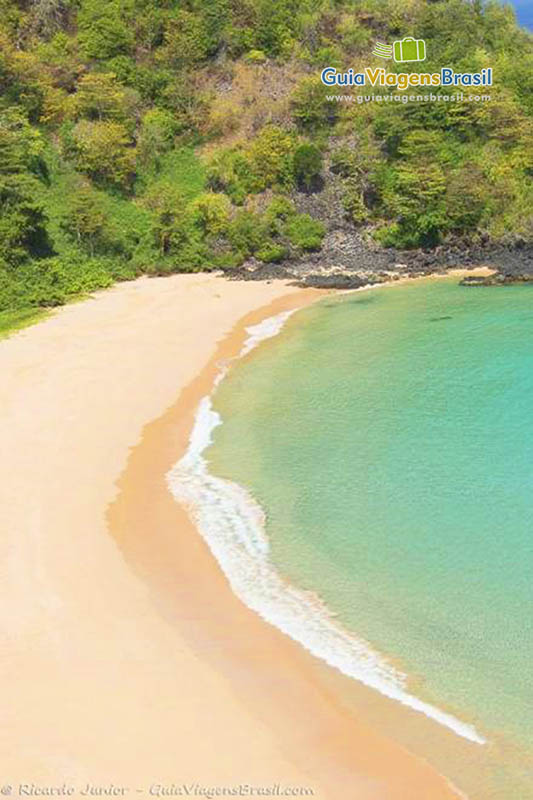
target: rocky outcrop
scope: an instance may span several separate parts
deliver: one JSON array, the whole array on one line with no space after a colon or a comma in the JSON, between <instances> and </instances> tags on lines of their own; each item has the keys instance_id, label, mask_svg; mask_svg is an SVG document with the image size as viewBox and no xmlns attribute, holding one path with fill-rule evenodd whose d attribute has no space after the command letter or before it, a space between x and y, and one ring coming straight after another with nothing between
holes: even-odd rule
<instances>
[{"instance_id":1,"label":"rocky outcrop","mask_svg":"<svg viewBox=\"0 0 533 800\"><path fill-rule=\"evenodd\" d=\"M328 288L357 288L361 286L406 277L422 276L457 268L466 269L480 267L489 267L495 270L495 275L487 277L470 276L462 282L466 286L493 285L503 285L533 281L533 245L523 243L519 240L496 244L488 242L473 245L463 241L456 241L428 250L415 250L403 251L381 248L367 234L344 228L328 230L321 251L295 257L278 265L261 263L252 258L239 269L232 272L231 277L249 280L260 279L291 278L303 286L314 286Z\"/></svg>"},{"instance_id":2,"label":"rocky outcrop","mask_svg":"<svg viewBox=\"0 0 533 800\"><path fill-rule=\"evenodd\" d=\"M496 272L490 275L482 276L476 275L466 276L460 281L460 285L467 286L501 286L517 284L533 283L533 274L518 273L518 274Z\"/></svg>"}]
</instances>

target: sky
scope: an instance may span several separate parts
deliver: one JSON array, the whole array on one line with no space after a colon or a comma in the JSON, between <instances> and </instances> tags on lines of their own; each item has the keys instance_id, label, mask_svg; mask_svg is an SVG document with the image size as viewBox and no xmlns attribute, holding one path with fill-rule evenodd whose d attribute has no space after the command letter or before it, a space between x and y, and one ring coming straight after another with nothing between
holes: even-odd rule
<instances>
[{"instance_id":1,"label":"sky","mask_svg":"<svg viewBox=\"0 0 533 800\"><path fill-rule=\"evenodd\" d=\"M524 25L533 30L533 0L511 0L511 3L515 8L517 16L522 25Z\"/></svg>"}]
</instances>

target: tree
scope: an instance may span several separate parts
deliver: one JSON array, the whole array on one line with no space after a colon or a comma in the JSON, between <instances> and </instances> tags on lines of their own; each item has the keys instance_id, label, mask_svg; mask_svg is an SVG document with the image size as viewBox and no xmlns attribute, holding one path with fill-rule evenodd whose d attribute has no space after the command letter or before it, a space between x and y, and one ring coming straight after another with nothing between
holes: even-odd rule
<instances>
[{"instance_id":1,"label":"tree","mask_svg":"<svg viewBox=\"0 0 533 800\"><path fill-rule=\"evenodd\" d=\"M84 181L72 195L69 209L62 224L80 243L87 246L91 255L94 256L95 248L101 239L105 229L105 216L101 199L88 183Z\"/></svg>"},{"instance_id":2,"label":"tree","mask_svg":"<svg viewBox=\"0 0 533 800\"><path fill-rule=\"evenodd\" d=\"M381 172L381 192L384 209L389 216L396 217L397 223L386 231L384 242L402 247L435 246L449 229L449 219L446 213L446 176L441 163L443 139L441 133L434 131L415 130L406 135L399 149L400 160L388 169Z\"/></svg>"},{"instance_id":3,"label":"tree","mask_svg":"<svg viewBox=\"0 0 533 800\"><path fill-rule=\"evenodd\" d=\"M174 67L183 67L198 63L206 59L209 53L210 45L209 37L201 17L185 10L180 10L171 21L164 38L164 46L161 51L160 56L166 63Z\"/></svg>"},{"instance_id":4,"label":"tree","mask_svg":"<svg viewBox=\"0 0 533 800\"><path fill-rule=\"evenodd\" d=\"M268 234L262 221L260 216L248 210L241 210L236 214L229 227L228 238L235 251L240 254L243 260L256 252L267 244L268 240Z\"/></svg>"},{"instance_id":5,"label":"tree","mask_svg":"<svg viewBox=\"0 0 533 800\"><path fill-rule=\"evenodd\" d=\"M230 217L231 203L226 195L209 192L201 195L192 203L192 213L194 221L206 235L218 235L227 231Z\"/></svg>"},{"instance_id":6,"label":"tree","mask_svg":"<svg viewBox=\"0 0 533 800\"><path fill-rule=\"evenodd\" d=\"M127 115L127 102L125 89L117 81L114 73L90 73L80 78L75 98L76 107L79 115L98 120L109 119L124 119Z\"/></svg>"},{"instance_id":7,"label":"tree","mask_svg":"<svg viewBox=\"0 0 533 800\"><path fill-rule=\"evenodd\" d=\"M230 0L198 0L197 6L201 12L202 18L202 23L207 35L208 49L209 54L215 53L221 43L225 28L227 28L231 16L230 9Z\"/></svg>"},{"instance_id":8,"label":"tree","mask_svg":"<svg viewBox=\"0 0 533 800\"><path fill-rule=\"evenodd\" d=\"M29 257L37 257L49 254L51 249L46 230L47 219L42 201L38 199L38 182L34 177L22 174L0 175L0 260L14 266Z\"/></svg>"},{"instance_id":9,"label":"tree","mask_svg":"<svg viewBox=\"0 0 533 800\"><path fill-rule=\"evenodd\" d=\"M132 30L127 26L122 18L120 4L117 0L84 0L78 15L78 24L79 28L78 41L82 52L85 57L91 59L105 59L122 54L128 54L133 48L134 39Z\"/></svg>"},{"instance_id":10,"label":"tree","mask_svg":"<svg viewBox=\"0 0 533 800\"><path fill-rule=\"evenodd\" d=\"M170 112L162 109L152 109L147 111L143 117L140 130L138 145L138 152L140 160L145 164L153 164L157 165L161 156L165 153L172 149L178 126L174 117Z\"/></svg>"},{"instance_id":11,"label":"tree","mask_svg":"<svg viewBox=\"0 0 533 800\"><path fill-rule=\"evenodd\" d=\"M42 137L38 131L29 124L25 116L17 108L11 107L0 113L0 174L19 173L29 170L35 172L40 171L41 162L40 161L44 147Z\"/></svg>"},{"instance_id":12,"label":"tree","mask_svg":"<svg viewBox=\"0 0 533 800\"><path fill-rule=\"evenodd\" d=\"M293 158L296 145L295 136L275 126L266 126L252 143L248 150L248 155L251 161L253 185L256 191L262 191L266 188L276 186L288 188L293 184L294 177L293 168Z\"/></svg>"},{"instance_id":13,"label":"tree","mask_svg":"<svg viewBox=\"0 0 533 800\"><path fill-rule=\"evenodd\" d=\"M67 4L64 0L33 0L30 11L31 17L30 17L32 26L36 32L42 35L45 39L51 36L60 29L64 21Z\"/></svg>"},{"instance_id":14,"label":"tree","mask_svg":"<svg viewBox=\"0 0 533 800\"><path fill-rule=\"evenodd\" d=\"M490 199L490 191L486 180L480 167L473 163L463 165L461 169L449 176L447 180L446 197L446 208L450 221L450 229L460 233L468 233L475 230L483 217L487 204Z\"/></svg>"},{"instance_id":15,"label":"tree","mask_svg":"<svg viewBox=\"0 0 533 800\"><path fill-rule=\"evenodd\" d=\"M42 168L41 156L43 148L41 136L17 109L9 108L0 114L0 259L9 264L17 264L29 255L38 256L50 251L46 230L47 219L43 204L39 199L40 187L36 175L40 173Z\"/></svg>"},{"instance_id":16,"label":"tree","mask_svg":"<svg viewBox=\"0 0 533 800\"><path fill-rule=\"evenodd\" d=\"M207 174L210 187L216 191L224 191L237 205L242 205L248 193L252 191L254 178L250 159L240 148L232 148L220 151L214 155L209 165Z\"/></svg>"},{"instance_id":17,"label":"tree","mask_svg":"<svg viewBox=\"0 0 533 800\"><path fill-rule=\"evenodd\" d=\"M438 164L423 164L418 167L403 167L398 170L396 184L399 200L399 214L401 224L407 233L413 235L413 243L428 246L434 246L439 242L442 233L447 231L448 225L445 210L445 200L446 182L444 173Z\"/></svg>"},{"instance_id":18,"label":"tree","mask_svg":"<svg viewBox=\"0 0 533 800\"><path fill-rule=\"evenodd\" d=\"M100 182L126 188L130 186L135 174L135 165L136 153L130 136L124 126L116 122L104 121L90 121L82 120L75 125L71 133L70 141L67 145L67 151L71 149L78 169Z\"/></svg>"},{"instance_id":19,"label":"tree","mask_svg":"<svg viewBox=\"0 0 533 800\"><path fill-rule=\"evenodd\" d=\"M169 254L172 250L181 247L187 240L187 225L188 219L185 200L181 194L172 184L167 183L154 186L144 199L144 205L153 212L152 232L155 244L161 256Z\"/></svg>"},{"instance_id":20,"label":"tree","mask_svg":"<svg viewBox=\"0 0 533 800\"><path fill-rule=\"evenodd\" d=\"M296 21L297 4L292 0L278 0L274 3L269 0L257 0L256 5L257 10L256 37L257 46L272 56L276 56L289 52L294 42L294 28Z\"/></svg>"},{"instance_id":21,"label":"tree","mask_svg":"<svg viewBox=\"0 0 533 800\"><path fill-rule=\"evenodd\" d=\"M294 155L294 172L297 182L309 190L319 177L322 169L322 156L320 150L314 145L310 143L303 143L296 148Z\"/></svg>"}]
</instances>

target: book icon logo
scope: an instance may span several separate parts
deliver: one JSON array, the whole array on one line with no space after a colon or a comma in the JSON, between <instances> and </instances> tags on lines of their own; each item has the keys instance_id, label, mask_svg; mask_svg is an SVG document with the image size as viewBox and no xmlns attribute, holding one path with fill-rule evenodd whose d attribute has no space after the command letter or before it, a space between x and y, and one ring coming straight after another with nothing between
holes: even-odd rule
<instances>
[{"instance_id":1,"label":"book icon logo","mask_svg":"<svg viewBox=\"0 0 533 800\"><path fill-rule=\"evenodd\" d=\"M424 40L417 40L412 37L407 37L402 40L397 40L391 45L384 44L380 42L376 42L373 50L373 54L381 58L388 59L394 58L395 62L399 63L424 61L426 58L426 44Z\"/></svg>"}]
</instances>

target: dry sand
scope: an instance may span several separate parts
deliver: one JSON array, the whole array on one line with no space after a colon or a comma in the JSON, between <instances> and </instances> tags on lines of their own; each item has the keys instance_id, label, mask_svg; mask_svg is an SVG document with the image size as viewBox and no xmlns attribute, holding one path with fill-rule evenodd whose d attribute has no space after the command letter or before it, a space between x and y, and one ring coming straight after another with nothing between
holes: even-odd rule
<instances>
[{"instance_id":1,"label":"dry sand","mask_svg":"<svg viewBox=\"0 0 533 800\"><path fill-rule=\"evenodd\" d=\"M16 795L19 783L83 790L87 782L99 788L115 785L118 796L149 796L155 784L178 790L183 783L222 787L243 784L307 787L324 800L442 800L456 796L437 772L382 733L342 699L337 678L291 640L259 619L235 598L201 538L166 489L164 474L183 451L198 398L210 385L217 360L237 353L246 326L281 310L309 303L321 294L280 283L240 283L205 274L136 281L116 287L82 303L63 308L51 318L0 343L1 464L0 579L2 722L0 749L0 782L11 784ZM365 703L377 714L373 699L376 693L367 692Z\"/></svg>"}]
</instances>

